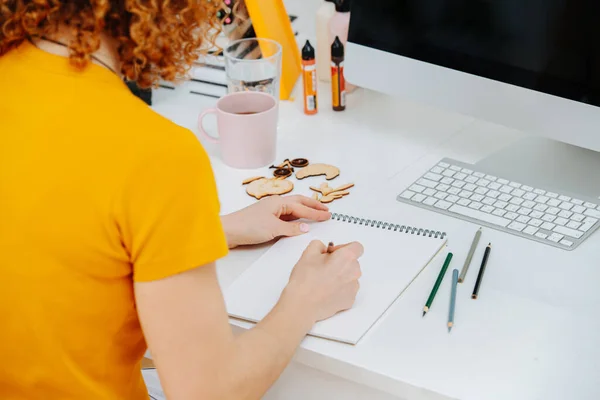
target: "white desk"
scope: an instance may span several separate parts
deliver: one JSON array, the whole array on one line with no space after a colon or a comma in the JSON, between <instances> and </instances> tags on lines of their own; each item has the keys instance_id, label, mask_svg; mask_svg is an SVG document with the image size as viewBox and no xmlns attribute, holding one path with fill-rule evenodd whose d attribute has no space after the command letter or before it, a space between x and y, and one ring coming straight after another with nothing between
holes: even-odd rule
<instances>
[{"instance_id":1,"label":"white desk","mask_svg":"<svg viewBox=\"0 0 600 400\"><path fill-rule=\"evenodd\" d=\"M438 304L425 318L421 318L421 311L440 267L442 259L434 261L356 347L309 337L305 339L292 364L265 398L272 399L357 399L568 400L600 399L600 291L600 234L596 234L574 252L567 252L485 228L481 243L492 241L494 247L479 300L469 300L484 245L480 245L465 283L459 287L455 325L451 335L446 332L447 302L451 280L447 276L438 294ZM477 226L395 202L397 193L434 162L445 156L472 163L519 138L524 134L463 116L451 114L361 90L349 96L347 111L340 113L331 112L329 87L321 85L319 114L310 117L303 114L300 96L293 102L281 102L278 159L305 157L312 161L333 163L341 168L340 183L351 181L357 183L349 196L331 205L332 210L446 230L454 257L453 268L460 268ZM254 202L239 184L244 178L269 171L240 171L222 165L216 146L204 143L212 159L224 214ZM196 120L199 111L211 105L215 100L188 97L181 91L159 91L155 97L155 110L197 133ZM266 250L262 247L235 250L217 266L220 282L224 288ZM305 186L298 186L294 193L310 194ZM235 323L237 329L249 328L249 324Z\"/></svg>"}]
</instances>

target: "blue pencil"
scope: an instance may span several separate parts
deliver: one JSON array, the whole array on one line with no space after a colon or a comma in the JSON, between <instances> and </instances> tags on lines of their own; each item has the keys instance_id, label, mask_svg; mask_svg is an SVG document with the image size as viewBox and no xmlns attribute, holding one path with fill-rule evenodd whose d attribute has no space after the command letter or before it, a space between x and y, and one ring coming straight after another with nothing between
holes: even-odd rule
<instances>
[{"instance_id":1,"label":"blue pencil","mask_svg":"<svg viewBox=\"0 0 600 400\"><path fill-rule=\"evenodd\" d=\"M450 332L453 326L454 322L454 317L456 298L457 285L458 281L459 271L456 269L453 270L452 281L451 293L450 304L448 322L448 332Z\"/></svg>"}]
</instances>

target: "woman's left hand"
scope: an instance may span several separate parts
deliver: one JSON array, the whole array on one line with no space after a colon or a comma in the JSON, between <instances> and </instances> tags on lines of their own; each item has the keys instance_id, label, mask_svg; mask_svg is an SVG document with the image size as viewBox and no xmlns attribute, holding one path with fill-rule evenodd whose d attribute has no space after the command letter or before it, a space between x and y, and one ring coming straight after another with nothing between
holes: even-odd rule
<instances>
[{"instance_id":1,"label":"woman's left hand","mask_svg":"<svg viewBox=\"0 0 600 400\"><path fill-rule=\"evenodd\" d=\"M303 219L314 221L325 221L331 217L328 207L316 200L300 195L292 196L273 196L265 198L252 205L231 214L226 215L221 218L227 239L229 247L233 248L238 246L264 243L282 236L294 236L303 234L309 231L309 225L296 220Z\"/></svg>"}]
</instances>

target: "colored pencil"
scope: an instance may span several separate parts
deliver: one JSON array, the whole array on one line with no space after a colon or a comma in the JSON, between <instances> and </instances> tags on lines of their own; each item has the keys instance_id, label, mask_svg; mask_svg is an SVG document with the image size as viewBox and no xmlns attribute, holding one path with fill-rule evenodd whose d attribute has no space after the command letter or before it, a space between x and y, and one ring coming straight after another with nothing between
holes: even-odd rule
<instances>
[{"instance_id":1,"label":"colored pencil","mask_svg":"<svg viewBox=\"0 0 600 400\"><path fill-rule=\"evenodd\" d=\"M472 299L477 299L478 297L480 287L486 267L490 252L491 252L491 243L489 243L485 251L480 268L472 295Z\"/></svg>"},{"instance_id":2,"label":"colored pencil","mask_svg":"<svg viewBox=\"0 0 600 400\"><path fill-rule=\"evenodd\" d=\"M448 332L450 332L454 324L454 318L456 298L457 285L458 281L459 271L456 269L453 270L452 282L449 313L448 320Z\"/></svg>"},{"instance_id":3,"label":"colored pencil","mask_svg":"<svg viewBox=\"0 0 600 400\"><path fill-rule=\"evenodd\" d=\"M475 235L466 259L462 269L459 277L458 282L461 283L463 282L469 267L471 263L472 259L480 238L482 232L480 227Z\"/></svg>"},{"instance_id":4,"label":"colored pencil","mask_svg":"<svg viewBox=\"0 0 600 400\"><path fill-rule=\"evenodd\" d=\"M425 306L423 310L423 317L428 312L431 307L433 301L435 297L440 285L447 270L453 255L451 252L449 252L442 267L427 301Z\"/></svg>"}]
</instances>

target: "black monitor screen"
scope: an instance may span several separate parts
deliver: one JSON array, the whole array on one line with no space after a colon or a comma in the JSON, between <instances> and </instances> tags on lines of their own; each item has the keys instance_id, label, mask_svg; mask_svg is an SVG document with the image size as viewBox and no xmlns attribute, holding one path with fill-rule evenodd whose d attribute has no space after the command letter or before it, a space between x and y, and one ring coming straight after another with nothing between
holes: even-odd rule
<instances>
[{"instance_id":1,"label":"black monitor screen","mask_svg":"<svg viewBox=\"0 0 600 400\"><path fill-rule=\"evenodd\" d=\"M577 101L600 106L600 0L352 0L349 40L355 43L430 63Z\"/></svg>"}]
</instances>

